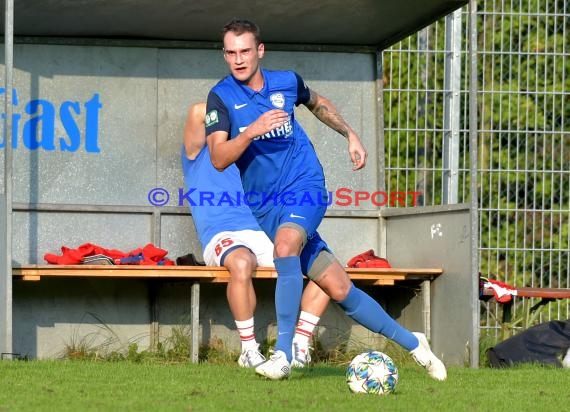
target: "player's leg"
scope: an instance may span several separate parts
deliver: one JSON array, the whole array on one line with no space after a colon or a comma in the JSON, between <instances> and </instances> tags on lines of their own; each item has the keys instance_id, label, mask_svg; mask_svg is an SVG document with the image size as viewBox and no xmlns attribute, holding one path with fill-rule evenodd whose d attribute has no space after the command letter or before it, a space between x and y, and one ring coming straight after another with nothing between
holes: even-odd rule
<instances>
[{"instance_id":1,"label":"player's leg","mask_svg":"<svg viewBox=\"0 0 570 412\"><path fill-rule=\"evenodd\" d=\"M339 262L335 259L315 282L355 320L372 331L380 333L398 343L409 350L417 347L418 343L417 339L409 332L390 317L374 299L354 285Z\"/></svg>"},{"instance_id":2,"label":"player's leg","mask_svg":"<svg viewBox=\"0 0 570 412\"><path fill-rule=\"evenodd\" d=\"M447 375L445 365L432 353L424 333L412 333L398 323L383 309L379 303L354 285L340 263L335 259L318 278L313 279L333 300L337 302L350 317L371 331L379 333L392 340L409 351L418 364L426 368L431 377L438 380L445 380Z\"/></svg>"},{"instance_id":3,"label":"player's leg","mask_svg":"<svg viewBox=\"0 0 570 412\"><path fill-rule=\"evenodd\" d=\"M310 344L314 331L327 307L330 300L329 296L313 281L309 281L303 292L301 303L301 310L295 331L295 335L293 339L293 356L292 367L302 368L308 365L311 360L310 350L311 350Z\"/></svg>"},{"instance_id":4,"label":"player's leg","mask_svg":"<svg viewBox=\"0 0 570 412\"><path fill-rule=\"evenodd\" d=\"M385 312L379 303L361 290L354 286L344 268L334 256L319 234L315 233L308 241L302 252L301 259L304 272L312 280L316 283L336 302L340 305L349 316L369 330L380 333L396 342L411 352L415 360L427 369L430 375L435 379L442 380L446 378L445 366L431 351L424 334L413 333L404 328Z\"/></svg>"},{"instance_id":5,"label":"player's leg","mask_svg":"<svg viewBox=\"0 0 570 412\"><path fill-rule=\"evenodd\" d=\"M278 329L278 334L275 347L275 351L283 351L286 355L288 361L291 362L292 358L291 348L303 290L303 277L299 257L300 251L305 240L305 233L297 228L285 226L279 229L275 238L275 257L274 261L278 276L276 287L275 296L276 313Z\"/></svg>"},{"instance_id":6,"label":"player's leg","mask_svg":"<svg viewBox=\"0 0 570 412\"><path fill-rule=\"evenodd\" d=\"M325 208L317 209L318 213L313 210L296 209L296 203L292 206L286 206L278 207L278 214L273 222L266 218L259 222L264 231L271 237L275 232L273 240L274 244L274 260L277 273L277 280L275 290L275 312L277 319L277 340L275 344L275 351L268 361L255 369L257 373L271 379L282 379L288 377L291 373L290 365L293 358L293 339L303 291L303 273L299 256L307 237L307 233L314 233L324 214Z\"/></svg>"},{"instance_id":7,"label":"player's leg","mask_svg":"<svg viewBox=\"0 0 570 412\"><path fill-rule=\"evenodd\" d=\"M249 244L256 256L260 266L275 266L278 273L276 289L276 308L278 324L278 337L274 352L281 351L288 355L284 348L288 343L290 352L301 298L303 281L298 256L305 237L303 228L288 223L278 228L275 238L276 242L275 246L263 232L248 233Z\"/></svg>"},{"instance_id":8,"label":"player's leg","mask_svg":"<svg viewBox=\"0 0 570 412\"><path fill-rule=\"evenodd\" d=\"M287 204L283 203L276 206L272 211L259 222L262 228L271 238L273 234L275 267L278 274L275 293L275 303L277 322L277 339L274 353L267 362L255 369L257 373L271 379L282 379L290 376L290 364L292 360L292 344L303 291L303 273L299 256L307 239L307 235L315 233L326 211L326 205L319 205L303 204L300 199L288 199Z\"/></svg>"},{"instance_id":9,"label":"player's leg","mask_svg":"<svg viewBox=\"0 0 570 412\"><path fill-rule=\"evenodd\" d=\"M304 239L303 232L296 228L285 226L278 229L274 241L275 267L278 274L276 282L275 297L275 306L277 322L277 336L274 353L267 361L256 368L256 373L274 380L283 379L290 376L290 366L292 359L292 344L303 288L303 280L300 263L299 255Z\"/></svg>"},{"instance_id":10,"label":"player's leg","mask_svg":"<svg viewBox=\"0 0 570 412\"><path fill-rule=\"evenodd\" d=\"M230 273L230 279L226 289L226 293L229 306L237 327L241 343L241 353L237 363L243 367L255 367L264 362L264 358L259 351L259 345L256 340L254 325L254 313L256 305L256 297L251 278L252 273L257 265L256 257L234 232L224 232L214 237L204 250L204 257L207 265L226 267Z\"/></svg>"},{"instance_id":11,"label":"player's leg","mask_svg":"<svg viewBox=\"0 0 570 412\"><path fill-rule=\"evenodd\" d=\"M293 353L294 357L292 367L305 367L310 361L310 349L309 345L314 329L327 308L330 298L312 279L307 285L303 293L301 304L301 312L299 316L299 321L295 333L293 348ZM307 241L301 253L300 259L302 271L310 279L318 278L328 267L335 259L329 250L325 242L321 239L319 234L315 232Z\"/></svg>"},{"instance_id":12,"label":"player's leg","mask_svg":"<svg viewBox=\"0 0 570 412\"><path fill-rule=\"evenodd\" d=\"M306 366L310 361L310 342L315 329L330 300L330 299L314 282L309 281L303 292L301 300L301 310L295 331L292 352L293 358L291 366L301 368ZM256 256L257 260L258 266L274 266L273 255L273 244L263 231L246 230L239 232L240 238L247 239L246 243Z\"/></svg>"},{"instance_id":13,"label":"player's leg","mask_svg":"<svg viewBox=\"0 0 570 412\"><path fill-rule=\"evenodd\" d=\"M276 293L276 306L278 329L278 335L275 350L284 352L291 363L292 357L292 344L301 302L303 279L303 273L306 273L301 266L301 253L305 246L316 233L316 229L320 224L326 211L326 205L314 203L305 199L304 193L311 195L312 191L294 193L294 199L290 198L288 204L282 206L278 229L274 239L275 263L278 274ZM316 187L314 191L316 194L320 188Z\"/></svg>"},{"instance_id":14,"label":"player's leg","mask_svg":"<svg viewBox=\"0 0 570 412\"><path fill-rule=\"evenodd\" d=\"M254 289L252 284L251 275L257 264L255 257L250 250L243 246L234 249L226 255L222 265L226 267L230 273L230 280L228 281L226 293L231 312L236 320L242 321L252 317L256 306L256 298Z\"/></svg>"}]
</instances>

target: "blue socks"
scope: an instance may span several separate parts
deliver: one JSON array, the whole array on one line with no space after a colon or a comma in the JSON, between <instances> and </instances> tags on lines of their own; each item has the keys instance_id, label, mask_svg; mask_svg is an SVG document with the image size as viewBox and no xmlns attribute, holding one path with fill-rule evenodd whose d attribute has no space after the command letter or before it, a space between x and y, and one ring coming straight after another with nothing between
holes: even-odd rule
<instances>
[{"instance_id":1,"label":"blue socks","mask_svg":"<svg viewBox=\"0 0 570 412\"><path fill-rule=\"evenodd\" d=\"M299 256L288 256L274 259L276 269L278 273L275 294L275 306L276 310L278 335L275 350L283 351L290 363L292 359L292 343L294 336L303 288L303 280ZM363 326L372 331L381 334L397 343L409 351L417 348L419 343L415 335L400 325L384 311L381 305L364 292L352 285L347 297L338 303L350 317Z\"/></svg>"},{"instance_id":2,"label":"blue socks","mask_svg":"<svg viewBox=\"0 0 570 412\"><path fill-rule=\"evenodd\" d=\"M373 332L377 332L394 341L409 351L417 348L419 343L417 338L411 332L404 328L391 318L377 302L364 292L352 285L352 286L346 298L338 303L352 319Z\"/></svg>"},{"instance_id":3,"label":"blue socks","mask_svg":"<svg viewBox=\"0 0 570 412\"><path fill-rule=\"evenodd\" d=\"M275 303L277 322L278 335L275 350L280 350L285 353L289 362L292 362L292 343L294 336L303 288L303 278L299 256L289 256L274 259L275 267L278 274L275 293Z\"/></svg>"}]
</instances>

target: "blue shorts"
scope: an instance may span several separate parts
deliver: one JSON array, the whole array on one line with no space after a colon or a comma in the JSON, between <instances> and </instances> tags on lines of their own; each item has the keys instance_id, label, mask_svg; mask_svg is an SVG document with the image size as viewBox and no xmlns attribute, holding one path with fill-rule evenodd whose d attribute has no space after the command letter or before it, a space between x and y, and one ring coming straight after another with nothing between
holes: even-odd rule
<instances>
[{"instance_id":1,"label":"blue shorts","mask_svg":"<svg viewBox=\"0 0 570 412\"><path fill-rule=\"evenodd\" d=\"M259 224L272 241L274 241L277 230L280 226L288 224L298 225L303 228L307 236L307 241L300 255L303 273L306 274L316 258L323 249L329 250L327 244L318 234L317 229L324 217L327 207L326 193L321 195L323 189L317 190L309 190L301 192L287 192L287 197L280 197L267 214L257 218Z\"/></svg>"},{"instance_id":2,"label":"blue shorts","mask_svg":"<svg viewBox=\"0 0 570 412\"><path fill-rule=\"evenodd\" d=\"M273 242L277 231L279 227L287 223L292 223L303 228L309 239L316 231L323 219L327 208L326 198L327 194L320 187L315 189L306 189L302 191L288 191L277 197L267 200L264 209L268 211L263 215L259 216L254 209L254 214L260 225ZM273 207L267 208L267 204L272 204Z\"/></svg>"}]
</instances>

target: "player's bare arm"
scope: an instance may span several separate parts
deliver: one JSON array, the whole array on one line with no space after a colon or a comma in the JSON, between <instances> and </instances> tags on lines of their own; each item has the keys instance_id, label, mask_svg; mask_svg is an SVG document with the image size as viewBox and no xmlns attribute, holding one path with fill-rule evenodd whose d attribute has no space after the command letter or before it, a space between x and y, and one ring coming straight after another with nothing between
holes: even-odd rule
<instances>
[{"instance_id":1,"label":"player's bare arm","mask_svg":"<svg viewBox=\"0 0 570 412\"><path fill-rule=\"evenodd\" d=\"M279 109L275 109L264 113L254 122L249 125L246 129L233 139L228 139L228 133L221 131L214 132L208 136L210 155L213 166L218 170L223 170L236 161L255 138L269 132L274 129L282 126L288 120L288 114L284 111Z\"/></svg>"},{"instance_id":2,"label":"player's bare arm","mask_svg":"<svg viewBox=\"0 0 570 412\"><path fill-rule=\"evenodd\" d=\"M229 140L228 137L228 133L224 131L217 131L208 135L207 138L211 161L214 168L220 171L224 170L238 159L251 141L240 135L233 139Z\"/></svg>"},{"instance_id":3,"label":"player's bare arm","mask_svg":"<svg viewBox=\"0 0 570 412\"><path fill-rule=\"evenodd\" d=\"M186 155L190 160L194 160L205 144L206 139L205 132L205 124L206 104L202 102L203 103L196 103L189 108L184 128L184 143Z\"/></svg>"},{"instance_id":4,"label":"player's bare arm","mask_svg":"<svg viewBox=\"0 0 570 412\"><path fill-rule=\"evenodd\" d=\"M320 95L311 89L309 101L305 105L319 120L343 136L348 140L348 149L351 160L353 164L353 170L359 170L365 166L367 159L367 153L361 142L360 138L348 124L340 114L334 105L326 98Z\"/></svg>"}]
</instances>

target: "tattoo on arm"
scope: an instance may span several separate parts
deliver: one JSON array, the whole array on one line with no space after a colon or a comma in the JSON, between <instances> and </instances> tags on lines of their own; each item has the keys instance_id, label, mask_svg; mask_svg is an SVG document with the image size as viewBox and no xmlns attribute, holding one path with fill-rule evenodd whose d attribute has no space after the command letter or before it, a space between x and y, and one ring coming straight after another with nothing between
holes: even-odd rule
<instances>
[{"instance_id":1,"label":"tattoo on arm","mask_svg":"<svg viewBox=\"0 0 570 412\"><path fill-rule=\"evenodd\" d=\"M325 124L348 139L350 127L349 126L337 110L332 103L312 90L310 90L310 98L306 105L309 110L321 121Z\"/></svg>"}]
</instances>

